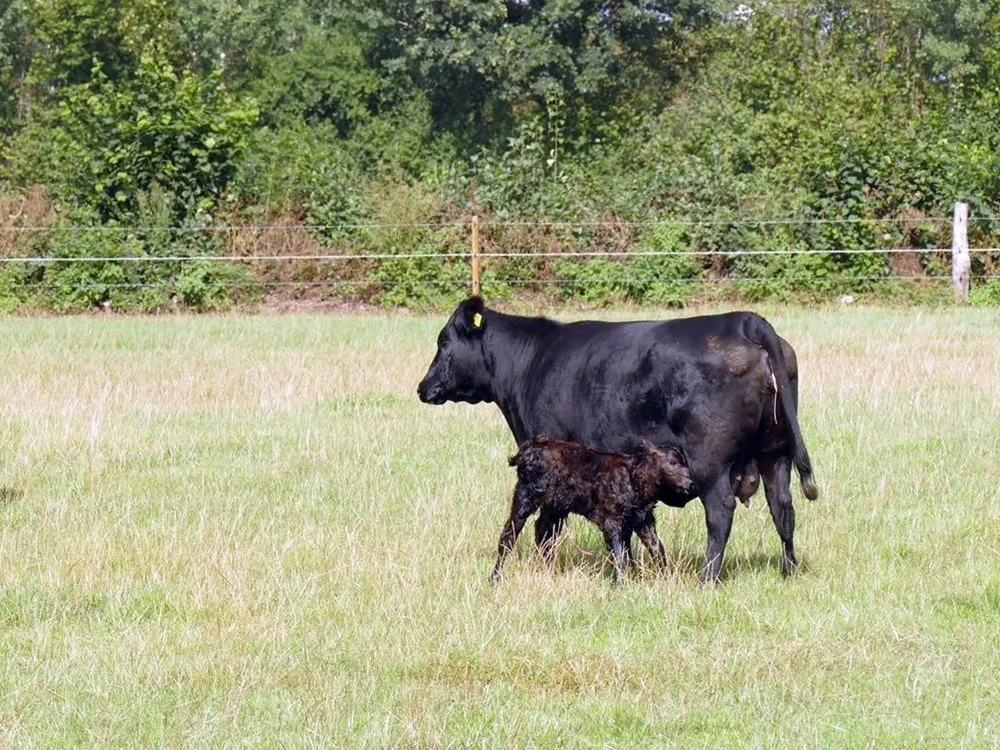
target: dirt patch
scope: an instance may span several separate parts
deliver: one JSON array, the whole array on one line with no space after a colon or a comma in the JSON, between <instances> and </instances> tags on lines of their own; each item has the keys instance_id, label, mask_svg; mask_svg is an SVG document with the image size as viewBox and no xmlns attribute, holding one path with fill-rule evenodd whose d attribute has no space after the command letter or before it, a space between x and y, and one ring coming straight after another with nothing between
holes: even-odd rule
<instances>
[{"instance_id":1,"label":"dirt patch","mask_svg":"<svg viewBox=\"0 0 1000 750\"><path fill-rule=\"evenodd\" d=\"M921 264L919 254L907 252L908 253L891 253L889 256L889 265L893 276L911 278L919 278L926 277L926 271Z\"/></svg>"}]
</instances>

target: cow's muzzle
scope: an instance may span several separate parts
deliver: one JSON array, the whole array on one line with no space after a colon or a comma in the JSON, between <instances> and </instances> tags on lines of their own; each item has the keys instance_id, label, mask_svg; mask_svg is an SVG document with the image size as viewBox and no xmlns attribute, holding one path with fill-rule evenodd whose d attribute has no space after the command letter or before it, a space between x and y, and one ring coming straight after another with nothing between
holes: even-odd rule
<instances>
[{"instance_id":1,"label":"cow's muzzle","mask_svg":"<svg viewBox=\"0 0 1000 750\"><path fill-rule=\"evenodd\" d=\"M435 384L429 383L426 379L421 381L417 388L418 396L423 403L438 405L445 403L446 399L443 397L441 388Z\"/></svg>"}]
</instances>

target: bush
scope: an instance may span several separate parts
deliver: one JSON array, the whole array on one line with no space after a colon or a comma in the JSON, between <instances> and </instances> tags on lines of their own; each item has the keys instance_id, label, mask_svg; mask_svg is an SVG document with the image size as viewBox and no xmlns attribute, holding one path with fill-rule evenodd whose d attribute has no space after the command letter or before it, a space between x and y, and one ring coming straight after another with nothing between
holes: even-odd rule
<instances>
[{"instance_id":1,"label":"bush","mask_svg":"<svg viewBox=\"0 0 1000 750\"><path fill-rule=\"evenodd\" d=\"M990 279L985 285L973 287L970 291L969 300L971 305L978 307L989 307L1000 306L1000 280L996 279Z\"/></svg>"},{"instance_id":2,"label":"bush","mask_svg":"<svg viewBox=\"0 0 1000 750\"><path fill-rule=\"evenodd\" d=\"M21 131L11 151L34 155L15 159L9 167L14 180L23 184L38 183L49 185L63 202L97 213L101 221L128 221L137 215L139 196L158 183L171 200L171 213L177 223L212 212L232 178L237 156L258 116L255 104L250 101L239 102L226 92L218 76L203 78L193 73L178 75L169 63L144 56L133 80L111 81L96 63L90 81L60 91L58 105L42 110L38 123Z\"/></svg>"},{"instance_id":3,"label":"bush","mask_svg":"<svg viewBox=\"0 0 1000 750\"><path fill-rule=\"evenodd\" d=\"M398 306L422 309L451 307L468 294L471 276L469 262L466 258L444 257L445 253L464 250L464 239L453 228L425 234L422 230L395 230L380 247L382 252L416 257L380 259L368 279L378 289L373 296L374 301L386 306Z\"/></svg>"},{"instance_id":4,"label":"bush","mask_svg":"<svg viewBox=\"0 0 1000 750\"><path fill-rule=\"evenodd\" d=\"M205 260L197 260L186 264L173 284L178 300L186 306L199 311L218 310L226 309L238 302L249 302L258 300L262 294L259 285L253 278L248 269L229 261Z\"/></svg>"},{"instance_id":5,"label":"bush","mask_svg":"<svg viewBox=\"0 0 1000 750\"><path fill-rule=\"evenodd\" d=\"M220 255L224 252L223 238L199 226L172 227L168 198L156 185L149 192L137 196L139 226L129 227L100 223L92 212L78 209L45 223L48 230L25 234L19 253L38 259L30 262L9 262L0 264L0 312L23 308L48 309L60 312L78 312L101 309L123 312L149 312L166 309L180 302L193 309L218 309L238 301L257 299L260 289L249 270L226 261L176 260Z\"/></svg>"},{"instance_id":6,"label":"bush","mask_svg":"<svg viewBox=\"0 0 1000 750\"><path fill-rule=\"evenodd\" d=\"M254 134L237 171L233 185L235 197L241 202L259 207L265 215L283 211L295 211L309 224L323 227L318 234L329 241L350 237L354 232L352 227L365 220L363 194L364 170L338 138L333 126L299 124L278 129L262 128Z\"/></svg>"},{"instance_id":7,"label":"bush","mask_svg":"<svg viewBox=\"0 0 1000 750\"><path fill-rule=\"evenodd\" d=\"M566 260L557 261L556 274L571 283L561 289L562 296L581 300L591 304L606 304L617 301L675 306L682 306L689 295L694 291L696 268L689 255L671 253L683 253L682 230L675 226L656 224L639 241L637 249L644 254L621 260L606 258L597 258L582 262Z\"/></svg>"}]
</instances>

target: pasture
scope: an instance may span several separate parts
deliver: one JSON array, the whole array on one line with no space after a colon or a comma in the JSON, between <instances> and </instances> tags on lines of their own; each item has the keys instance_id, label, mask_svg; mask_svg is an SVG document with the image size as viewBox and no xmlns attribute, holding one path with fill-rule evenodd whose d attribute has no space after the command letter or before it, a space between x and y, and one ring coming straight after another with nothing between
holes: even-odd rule
<instances>
[{"instance_id":1,"label":"pasture","mask_svg":"<svg viewBox=\"0 0 1000 750\"><path fill-rule=\"evenodd\" d=\"M720 587L702 590L697 581L706 541L701 503L656 512L670 563L664 572L645 564L614 591L601 538L577 518L551 572L535 560L530 528L507 562L500 586L487 583L515 477L505 460L515 447L495 406L423 406L414 395L446 315L0 318L0 745L16 747L261 746L303 747L1000 747L1000 314L989 310L818 309L764 308L762 312L797 349L801 373L800 420L821 490L818 502L805 501L794 478L801 571L788 581L779 577L779 543L761 493L737 512Z\"/></svg>"}]
</instances>

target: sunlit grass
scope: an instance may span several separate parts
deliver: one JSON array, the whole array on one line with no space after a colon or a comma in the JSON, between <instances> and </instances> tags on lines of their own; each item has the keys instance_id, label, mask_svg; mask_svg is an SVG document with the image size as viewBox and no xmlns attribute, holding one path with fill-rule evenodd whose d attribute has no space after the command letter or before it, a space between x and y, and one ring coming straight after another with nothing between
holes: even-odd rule
<instances>
[{"instance_id":1,"label":"sunlit grass","mask_svg":"<svg viewBox=\"0 0 1000 750\"><path fill-rule=\"evenodd\" d=\"M505 459L514 446L493 406L423 406L414 395L444 316L0 319L5 364L0 392L0 746L400 746L917 747L986 747L1000 745L1000 490L1000 348L994 343L1000 317L992 311L774 310L764 312L797 349L801 371L801 420L822 493L816 504L796 496L801 571L789 581L779 577L779 543L762 497L738 509L721 587L704 591L696 583L706 540L700 503L656 512L670 560L666 572L645 565L621 590L612 590L599 534L576 519L551 572L534 558L530 532L521 539L497 588L487 582L514 481Z\"/></svg>"}]
</instances>

